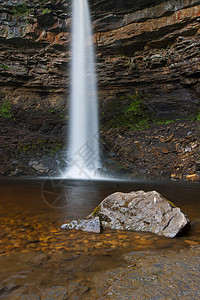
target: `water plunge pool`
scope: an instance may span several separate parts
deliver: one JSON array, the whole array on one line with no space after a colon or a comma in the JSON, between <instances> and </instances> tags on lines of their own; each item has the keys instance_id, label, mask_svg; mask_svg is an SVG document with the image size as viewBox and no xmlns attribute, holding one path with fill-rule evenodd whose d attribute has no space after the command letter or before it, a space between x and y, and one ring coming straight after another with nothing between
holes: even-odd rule
<instances>
[{"instance_id":1,"label":"water plunge pool","mask_svg":"<svg viewBox=\"0 0 200 300\"><path fill-rule=\"evenodd\" d=\"M165 249L170 249L176 251L186 248L190 245L200 245L200 190L198 184L159 182L149 182L139 181L135 182L107 181L74 181L43 179L2 179L0 181L0 238L1 242L0 253L0 262L1 266L0 277L0 296L5 297L5 287L8 293L16 293L29 294L30 289L42 290L59 286L68 286L72 294L76 294L74 288L79 281L78 293L92 287L91 280L96 273L119 267L124 264L121 256L132 251L143 253ZM181 208L191 221L191 228L187 235L174 239L163 238L149 233L131 232L124 232L108 230L99 235L81 232L61 230L60 226L67 220L86 217L106 196L116 191L127 192L140 189L147 190L157 190L167 198Z\"/></svg>"}]
</instances>

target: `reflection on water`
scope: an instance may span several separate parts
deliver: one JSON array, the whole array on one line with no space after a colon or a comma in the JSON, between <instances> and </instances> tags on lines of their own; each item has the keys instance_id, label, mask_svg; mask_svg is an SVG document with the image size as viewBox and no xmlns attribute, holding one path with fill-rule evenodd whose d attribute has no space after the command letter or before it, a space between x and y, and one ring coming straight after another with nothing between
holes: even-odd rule
<instances>
[{"instance_id":1,"label":"reflection on water","mask_svg":"<svg viewBox=\"0 0 200 300\"><path fill-rule=\"evenodd\" d=\"M123 262L120 258L122 254L132 251L157 251L164 248L176 250L186 247L190 244L200 244L200 220L199 216L200 206L200 190L198 185L140 182L101 182L45 180L5 180L0 180L0 262L1 266L0 277L0 299L2 291L10 291L12 299L19 299L19 295L29 294L26 288L30 286L34 289L48 288L58 285L63 285L74 294L80 295L90 288L94 272L100 272L110 268L121 266ZM192 227L187 236L174 239L169 239L148 233L132 232L125 232L106 230L101 234L95 234L71 230L61 230L60 226L67 220L86 217L107 195L116 191L127 192L140 189L147 190L157 190L183 210L192 221ZM48 299L57 299L50 295ZM64 291L56 289L56 293ZM54 293L54 287L49 293ZM13 287L17 288L13 291Z\"/></svg>"},{"instance_id":2,"label":"reflection on water","mask_svg":"<svg viewBox=\"0 0 200 300\"><path fill-rule=\"evenodd\" d=\"M200 192L199 185L195 184L143 182L128 182L78 181L52 180L0 180L0 205L1 247L0 254L5 254L21 250L25 251L29 249L47 252L52 252L62 248L68 251L75 251L87 253L95 253L96 250L124 249L129 248L136 250L165 247L173 247L178 248L183 246L183 241L186 237L170 240L147 233L121 232L105 232L100 236L81 232L61 231L60 226L64 221L76 218L84 218L108 195L116 191L128 192L132 190L156 190L160 192L168 199L173 202L182 209L185 214L192 220L192 227L186 239L192 240L194 243L199 242L199 230Z\"/></svg>"}]
</instances>

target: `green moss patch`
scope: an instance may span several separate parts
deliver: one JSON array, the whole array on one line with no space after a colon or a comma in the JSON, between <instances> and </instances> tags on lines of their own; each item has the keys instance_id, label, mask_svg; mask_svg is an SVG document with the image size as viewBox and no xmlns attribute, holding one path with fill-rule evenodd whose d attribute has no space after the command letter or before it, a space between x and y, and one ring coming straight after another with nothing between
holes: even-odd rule
<instances>
[{"instance_id":1,"label":"green moss patch","mask_svg":"<svg viewBox=\"0 0 200 300\"><path fill-rule=\"evenodd\" d=\"M44 155L45 156L47 155L52 156L59 152L59 150L61 150L63 146L63 143L59 141L55 142L51 141L48 141L41 139L36 141L32 144L23 144L19 145L18 150L17 148L17 153L21 153L25 154L29 153L30 155L31 153L33 154L36 152L42 152Z\"/></svg>"},{"instance_id":2,"label":"green moss patch","mask_svg":"<svg viewBox=\"0 0 200 300\"><path fill-rule=\"evenodd\" d=\"M167 125L178 122L183 121L187 121L184 119L154 119L146 104L143 96L139 94L123 96L118 99L114 100L108 100L101 108L101 119L100 123L102 124L101 129L104 131L117 128L122 129L122 128L132 130L144 130L156 125ZM188 118L187 120L193 120L199 122L200 120L200 110L198 110L194 118Z\"/></svg>"},{"instance_id":3,"label":"green moss patch","mask_svg":"<svg viewBox=\"0 0 200 300\"><path fill-rule=\"evenodd\" d=\"M194 119L195 121L200 122L200 109L199 109Z\"/></svg>"},{"instance_id":4,"label":"green moss patch","mask_svg":"<svg viewBox=\"0 0 200 300\"><path fill-rule=\"evenodd\" d=\"M12 8L12 11L14 15L21 15L27 13L29 11L25 3L24 4L16 5L16 6Z\"/></svg>"},{"instance_id":5,"label":"green moss patch","mask_svg":"<svg viewBox=\"0 0 200 300\"><path fill-rule=\"evenodd\" d=\"M51 12L51 10L47 8L46 8L42 11L42 15L43 15L47 14Z\"/></svg>"},{"instance_id":6,"label":"green moss patch","mask_svg":"<svg viewBox=\"0 0 200 300\"><path fill-rule=\"evenodd\" d=\"M100 206L97 206L94 210L92 214L94 217L98 216L99 213L101 208Z\"/></svg>"},{"instance_id":7,"label":"green moss patch","mask_svg":"<svg viewBox=\"0 0 200 300\"><path fill-rule=\"evenodd\" d=\"M149 127L149 118L146 111L147 111L145 104L141 95L137 94L134 95L124 96L115 101L110 101L106 106L102 114L102 129L107 130L111 128L128 128L137 130L144 129Z\"/></svg>"},{"instance_id":8,"label":"green moss patch","mask_svg":"<svg viewBox=\"0 0 200 300\"><path fill-rule=\"evenodd\" d=\"M5 98L2 101L2 102L0 106L0 119L11 119L13 115L12 113L11 106L10 102Z\"/></svg>"},{"instance_id":9,"label":"green moss patch","mask_svg":"<svg viewBox=\"0 0 200 300\"><path fill-rule=\"evenodd\" d=\"M2 63L1 65L0 63L0 69L6 70L10 70L10 67L7 65Z\"/></svg>"}]
</instances>

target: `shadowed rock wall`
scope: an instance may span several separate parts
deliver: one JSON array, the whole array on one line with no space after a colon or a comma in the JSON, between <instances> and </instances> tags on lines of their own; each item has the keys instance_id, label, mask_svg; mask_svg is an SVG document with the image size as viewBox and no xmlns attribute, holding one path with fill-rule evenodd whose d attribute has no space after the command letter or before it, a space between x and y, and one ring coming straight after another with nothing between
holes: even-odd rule
<instances>
[{"instance_id":1,"label":"shadowed rock wall","mask_svg":"<svg viewBox=\"0 0 200 300\"><path fill-rule=\"evenodd\" d=\"M125 1L124 6L122 5L117 8L114 4L110 12L106 13L102 6L103 16L94 21L96 32L95 39L97 47L100 92L103 91L101 98L113 101L121 96L125 94L142 94L147 105L152 115L158 118L170 118L187 117L195 112L199 103L200 86L199 84L200 68L199 59L200 9L200 5L199 1L189 1Z\"/></svg>"},{"instance_id":2,"label":"shadowed rock wall","mask_svg":"<svg viewBox=\"0 0 200 300\"><path fill-rule=\"evenodd\" d=\"M106 110L107 106L113 103L122 96L141 94L149 112L154 118L183 118L194 115L199 105L200 86L199 82L200 74L199 49L200 19L200 3L196 0L170 0L166 1L146 0L120 0L116 1L90 0L94 31L94 41L96 45L99 89L99 97L102 111ZM21 112L32 110L31 116L27 114L30 123L33 118L38 124L38 128L43 126L49 110L59 110L65 113L69 91L70 34L71 10L71 1L61 0L46 1L42 0L25 1L7 0L0 0L0 99L6 98L14 104L20 118L26 119L26 115Z\"/></svg>"}]
</instances>

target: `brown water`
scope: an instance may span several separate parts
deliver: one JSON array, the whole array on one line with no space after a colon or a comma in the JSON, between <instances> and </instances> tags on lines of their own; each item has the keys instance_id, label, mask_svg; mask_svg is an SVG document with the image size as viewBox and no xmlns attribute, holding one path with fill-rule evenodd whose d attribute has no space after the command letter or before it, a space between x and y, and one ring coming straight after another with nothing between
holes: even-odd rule
<instances>
[{"instance_id":1,"label":"brown water","mask_svg":"<svg viewBox=\"0 0 200 300\"><path fill-rule=\"evenodd\" d=\"M77 251L94 253L96 250L130 248L134 247L135 250L144 250L150 247L157 248L168 246L176 248L182 246L182 241L185 237L172 240L159 237L146 233L122 232L106 232L101 235L97 235L80 232L70 231L60 231L60 225L67 220L75 218L84 218L108 195L116 191L121 191L128 192L132 190L156 190L160 192L168 199L180 207L192 222L192 227L188 234L188 238L199 243L199 238L198 225L200 221L200 189L198 184L163 183L139 182L100 182L81 181L39 180L10 180L0 180L0 221L1 231L0 233L2 246L0 250L0 255L21 250L25 251L30 249L41 250L46 252L63 247L68 250Z\"/></svg>"},{"instance_id":2,"label":"brown water","mask_svg":"<svg viewBox=\"0 0 200 300\"><path fill-rule=\"evenodd\" d=\"M0 186L0 278L0 295L5 299L11 295L9 299L18 299L18 294L30 294L30 289L45 289L59 285L65 286L71 284L79 283L78 291L86 289L94 273L122 265L121 254L133 251L144 251L164 249L178 250L193 245L200 245L200 188L198 184L150 182L106 182L68 181L37 179L32 180L20 179L0 179ZM108 194L118 191L127 192L140 189L147 190L157 190L167 198L181 208L191 221L192 226L186 236L173 239L159 237L149 233L125 232L107 230L100 235L73 231L60 230L60 226L67 220L75 218L85 218ZM74 296L74 284L71 288ZM49 299L54 299L51 295Z\"/></svg>"}]
</instances>

